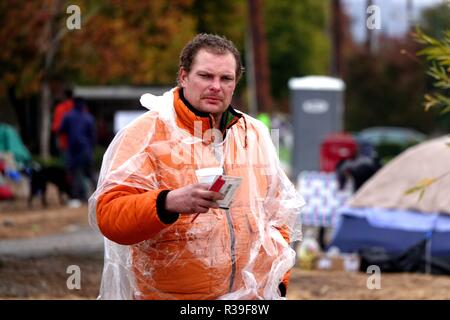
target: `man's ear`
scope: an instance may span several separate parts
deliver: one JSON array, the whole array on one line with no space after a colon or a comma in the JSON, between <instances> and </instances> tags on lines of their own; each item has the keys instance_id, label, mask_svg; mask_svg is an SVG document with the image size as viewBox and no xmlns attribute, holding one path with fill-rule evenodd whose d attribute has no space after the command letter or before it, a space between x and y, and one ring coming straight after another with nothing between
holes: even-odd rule
<instances>
[{"instance_id":1,"label":"man's ear","mask_svg":"<svg viewBox=\"0 0 450 320\"><path fill-rule=\"evenodd\" d=\"M178 80L181 86L184 87L186 80L187 74L188 74L184 68L182 67L180 67L179 71L178 75L179 73L179 78Z\"/></svg>"}]
</instances>

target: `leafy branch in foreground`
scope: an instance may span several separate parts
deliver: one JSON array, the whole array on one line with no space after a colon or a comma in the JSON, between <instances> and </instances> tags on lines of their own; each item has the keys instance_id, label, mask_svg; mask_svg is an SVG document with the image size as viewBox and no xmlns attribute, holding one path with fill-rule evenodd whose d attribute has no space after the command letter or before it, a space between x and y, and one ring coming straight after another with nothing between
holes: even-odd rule
<instances>
[{"instance_id":1,"label":"leafy branch in foreground","mask_svg":"<svg viewBox=\"0 0 450 320\"><path fill-rule=\"evenodd\" d=\"M450 86L450 30L445 31L443 40L436 39L427 35L417 27L417 29L413 36L417 42L425 45L426 47L418 52L417 55L424 56L431 64L427 73L429 75L434 79L433 86L442 91L425 95L425 110L427 111L432 108L441 108L441 115L450 111L450 98L449 94Z\"/></svg>"},{"instance_id":2,"label":"leafy branch in foreground","mask_svg":"<svg viewBox=\"0 0 450 320\"><path fill-rule=\"evenodd\" d=\"M442 179L446 176L450 174L450 171L447 172L438 177L432 178L427 178L423 179L420 181L414 186L405 191L404 195L414 194L412 193L420 192L418 200L419 201L421 200L426 190L429 186Z\"/></svg>"},{"instance_id":3,"label":"leafy branch in foreground","mask_svg":"<svg viewBox=\"0 0 450 320\"><path fill-rule=\"evenodd\" d=\"M450 82L450 30L447 30L443 40L438 40L427 35L418 28L413 35L417 42L425 45L426 47L418 52L417 55L425 56L426 58L431 64L427 73L429 75L435 80L433 85L442 92L433 93L424 95L426 112L432 108L441 108L441 115L450 111L450 94L449 96ZM431 185L448 175L450 171L449 171L438 177L422 179L414 186L406 190L404 194L408 195L419 192L418 202L422 199L427 188ZM450 142L445 144L450 147Z\"/></svg>"}]
</instances>

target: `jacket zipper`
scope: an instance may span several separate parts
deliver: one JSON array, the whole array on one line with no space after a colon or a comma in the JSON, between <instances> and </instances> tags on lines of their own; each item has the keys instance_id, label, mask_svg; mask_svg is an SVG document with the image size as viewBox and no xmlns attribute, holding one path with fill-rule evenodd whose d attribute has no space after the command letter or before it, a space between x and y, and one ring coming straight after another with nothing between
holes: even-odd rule
<instances>
[{"instance_id":1,"label":"jacket zipper","mask_svg":"<svg viewBox=\"0 0 450 320\"><path fill-rule=\"evenodd\" d=\"M235 233L229 207L228 209L222 208L225 210L227 221L227 223L230 235L230 244L231 266L231 272L229 285L228 292L231 293L235 281L237 264L236 261L236 251L235 247L236 243ZM236 123L240 119L233 119L233 121L227 126L222 134L224 134L226 130ZM212 128L214 122L212 117L210 114L210 123ZM223 170L225 176L226 174L225 165L223 165ZM226 151L226 146L224 146L224 147Z\"/></svg>"},{"instance_id":2,"label":"jacket zipper","mask_svg":"<svg viewBox=\"0 0 450 320\"><path fill-rule=\"evenodd\" d=\"M228 224L230 233L230 240L231 260L231 273L229 287L229 293L231 293L234 284L236 272L236 263L235 244L235 240L236 242L234 230L232 223L231 216L229 210L230 209L225 209Z\"/></svg>"},{"instance_id":3,"label":"jacket zipper","mask_svg":"<svg viewBox=\"0 0 450 320\"><path fill-rule=\"evenodd\" d=\"M230 244L231 266L231 272L229 286L229 294L230 292L231 294L234 283L236 274L236 248L235 250L236 241L232 218L231 219L230 209L224 209L226 214L227 222L229 230L230 236ZM224 164L223 169L224 174L226 174L225 168Z\"/></svg>"}]
</instances>

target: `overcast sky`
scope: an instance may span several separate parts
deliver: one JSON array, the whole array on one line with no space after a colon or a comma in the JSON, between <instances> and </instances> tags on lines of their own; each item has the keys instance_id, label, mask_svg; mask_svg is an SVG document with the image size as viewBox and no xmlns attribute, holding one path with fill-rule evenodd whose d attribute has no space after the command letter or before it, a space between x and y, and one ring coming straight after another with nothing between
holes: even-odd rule
<instances>
[{"instance_id":1,"label":"overcast sky","mask_svg":"<svg viewBox=\"0 0 450 320\"><path fill-rule=\"evenodd\" d=\"M380 8L381 20L381 28L379 32L387 34L390 36L400 36L408 30L409 23L407 13L407 0L373 0L373 4ZM344 7L352 22L352 32L355 40L362 41L365 39L366 31L366 19L370 15L366 13L366 0L342 0ZM417 19L419 17L421 9L444 2L446 0L412 0L413 12L413 19Z\"/></svg>"}]
</instances>

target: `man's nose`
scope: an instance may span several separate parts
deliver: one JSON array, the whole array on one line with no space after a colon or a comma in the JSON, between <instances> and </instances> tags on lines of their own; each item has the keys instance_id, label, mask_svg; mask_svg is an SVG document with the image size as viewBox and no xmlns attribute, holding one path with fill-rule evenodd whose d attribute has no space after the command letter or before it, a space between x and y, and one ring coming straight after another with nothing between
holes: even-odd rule
<instances>
[{"instance_id":1,"label":"man's nose","mask_svg":"<svg viewBox=\"0 0 450 320\"><path fill-rule=\"evenodd\" d=\"M220 80L219 78L213 78L213 79L210 86L212 88L210 89L216 90L220 90L221 87Z\"/></svg>"}]
</instances>

